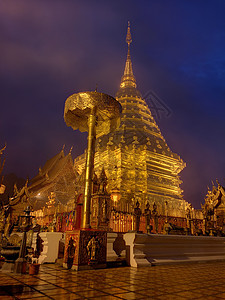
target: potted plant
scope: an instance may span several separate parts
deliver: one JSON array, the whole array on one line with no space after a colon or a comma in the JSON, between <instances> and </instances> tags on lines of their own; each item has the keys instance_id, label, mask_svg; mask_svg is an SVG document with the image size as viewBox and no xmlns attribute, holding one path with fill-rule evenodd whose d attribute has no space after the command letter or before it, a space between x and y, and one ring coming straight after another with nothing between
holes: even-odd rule
<instances>
[{"instance_id":1,"label":"potted plant","mask_svg":"<svg viewBox=\"0 0 225 300\"><path fill-rule=\"evenodd\" d=\"M32 275L37 275L39 271L40 265L39 261L39 257L43 249L42 242L43 242L39 235L40 234L37 234L36 245L36 250L35 250L30 254L28 255L29 265L29 274Z\"/></svg>"},{"instance_id":2,"label":"potted plant","mask_svg":"<svg viewBox=\"0 0 225 300\"><path fill-rule=\"evenodd\" d=\"M29 275L37 275L39 272L40 265L38 261L38 257L31 257L31 263L29 265Z\"/></svg>"}]
</instances>

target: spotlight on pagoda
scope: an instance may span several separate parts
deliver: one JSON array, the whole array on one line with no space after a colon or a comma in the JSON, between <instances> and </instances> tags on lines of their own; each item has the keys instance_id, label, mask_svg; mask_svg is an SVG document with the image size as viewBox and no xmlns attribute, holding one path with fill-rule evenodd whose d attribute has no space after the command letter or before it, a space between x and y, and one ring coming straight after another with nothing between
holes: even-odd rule
<instances>
[{"instance_id":1,"label":"spotlight on pagoda","mask_svg":"<svg viewBox=\"0 0 225 300\"><path fill-rule=\"evenodd\" d=\"M121 198L121 194L119 189L117 188L115 188L111 190L111 199L113 202L113 207L116 208L117 204L120 200Z\"/></svg>"}]
</instances>

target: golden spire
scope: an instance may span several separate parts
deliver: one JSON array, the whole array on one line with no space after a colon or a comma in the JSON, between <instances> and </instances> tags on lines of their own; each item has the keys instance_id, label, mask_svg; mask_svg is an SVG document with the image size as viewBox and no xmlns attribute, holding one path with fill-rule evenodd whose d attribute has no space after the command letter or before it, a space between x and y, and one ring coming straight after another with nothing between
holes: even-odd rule
<instances>
[{"instance_id":1,"label":"golden spire","mask_svg":"<svg viewBox=\"0 0 225 300\"><path fill-rule=\"evenodd\" d=\"M128 20L128 27L127 31L126 42L128 45L128 51L129 49L130 44L132 41L131 33L130 30L130 23Z\"/></svg>"},{"instance_id":2,"label":"golden spire","mask_svg":"<svg viewBox=\"0 0 225 300\"><path fill-rule=\"evenodd\" d=\"M120 89L121 88L132 87L136 88L136 82L135 78L133 74L131 58L130 53L130 45L132 41L132 39L130 29L130 23L128 20L128 26L126 38L126 43L128 44L128 48L126 64L125 67L124 74L121 79Z\"/></svg>"}]
</instances>

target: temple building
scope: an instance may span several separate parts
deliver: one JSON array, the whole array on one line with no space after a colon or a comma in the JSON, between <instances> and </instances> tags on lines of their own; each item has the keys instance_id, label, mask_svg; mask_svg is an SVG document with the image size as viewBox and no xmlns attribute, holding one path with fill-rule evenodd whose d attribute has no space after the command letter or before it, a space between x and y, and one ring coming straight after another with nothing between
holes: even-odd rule
<instances>
[{"instance_id":1,"label":"temple building","mask_svg":"<svg viewBox=\"0 0 225 300\"><path fill-rule=\"evenodd\" d=\"M181 181L179 175L186 165L179 156L171 151L156 122L146 102L137 88L136 80L133 73L130 51L130 47L132 40L129 24L126 39L128 50L124 73L116 97L122 106L121 123L119 128L107 134L98 133L96 137L92 194L92 204L91 223L93 228L97 224L103 228L108 225L110 229L116 232L126 232L133 228L134 209L138 204L142 212L140 229L146 233L146 220L145 212L147 201L152 214L151 223L154 233L163 232L165 222L170 222L182 228L189 228L194 234L193 218L202 219L202 216L197 216L193 208L183 198L182 191L180 187ZM73 161L71 151L65 156L64 147L59 153L47 161L42 168L39 168L38 174L21 190L15 189L14 194L9 203L16 209L31 206L40 225L46 229L53 228L57 231L73 230L81 227L85 173L86 151ZM107 185L103 193L99 190L102 180L102 173ZM105 219L101 219L99 214L101 210L107 212Z\"/></svg>"},{"instance_id":2,"label":"temple building","mask_svg":"<svg viewBox=\"0 0 225 300\"><path fill-rule=\"evenodd\" d=\"M117 205L118 210L126 212L131 212L137 200L140 202L142 210L148 200L152 209L155 202L159 214L177 217L185 217L185 211L188 204L183 198L180 186L181 182L179 175L186 165L178 155L172 152L167 143L154 119L150 110L145 100L137 88L136 80L133 73L130 51L130 45L132 41L129 24L126 39L128 50L124 73L121 79L120 88L116 94L116 98L122 105L121 125L115 132L104 135L98 134L96 141L96 148L94 169L96 174L99 175L104 165L104 167L108 181L107 189L111 194L114 190L119 191L120 196ZM81 172L85 166L85 153L75 159L74 166L77 171Z\"/></svg>"},{"instance_id":3,"label":"temple building","mask_svg":"<svg viewBox=\"0 0 225 300\"><path fill-rule=\"evenodd\" d=\"M37 175L30 181L28 189L30 201L32 206L35 211L43 211L44 207L50 210L52 208L57 206L59 211L56 212L73 210L75 198L77 194L77 183L80 177L74 168L73 164L73 160L71 154L71 150L66 156L64 153L64 146L63 149L57 154L46 162L42 169L41 166ZM52 212L54 215L55 211Z\"/></svg>"}]
</instances>

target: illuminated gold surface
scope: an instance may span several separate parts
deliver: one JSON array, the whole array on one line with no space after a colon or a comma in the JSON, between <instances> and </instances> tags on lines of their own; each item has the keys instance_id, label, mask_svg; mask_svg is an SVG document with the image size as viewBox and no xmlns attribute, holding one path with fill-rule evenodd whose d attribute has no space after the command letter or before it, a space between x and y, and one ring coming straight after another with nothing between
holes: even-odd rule
<instances>
[{"instance_id":1,"label":"illuminated gold surface","mask_svg":"<svg viewBox=\"0 0 225 300\"><path fill-rule=\"evenodd\" d=\"M96 136L96 108L95 108L91 110L91 111L88 122L89 127L88 134L88 143L86 159L85 176L84 200L83 207L83 209L82 228L89 228L90 226L90 206L91 202L92 186L93 171L94 163L95 146Z\"/></svg>"},{"instance_id":2,"label":"illuminated gold surface","mask_svg":"<svg viewBox=\"0 0 225 300\"><path fill-rule=\"evenodd\" d=\"M116 99L121 103L122 107L121 123L120 127L110 134L98 133L96 143L95 163L94 167L97 174L100 174L102 167L104 166L108 181L108 190L109 192L117 187L120 191L121 195L121 199L118 204L118 208L124 210L131 210L132 197L139 201L142 211L145 207L145 202L149 200L151 210L154 202L157 204L159 214L165 214L166 207L165 203L167 200L168 214L172 216L178 216L185 217L185 210L187 206L187 202L183 200L182 191L180 187L181 182L179 174L186 165L178 155L172 152L161 133L159 128L155 121L147 104L136 87L136 82L133 73L129 47L131 42L130 28L128 26L127 44L128 42L128 51L124 74L121 79L121 83L120 88L116 95ZM80 169L84 168L86 156L82 155L75 159L75 168Z\"/></svg>"},{"instance_id":3,"label":"illuminated gold surface","mask_svg":"<svg viewBox=\"0 0 225 300\"><path fill-rule=\"evenodd\" d=\"M64 115L64 119L67 125L67 126L71 126L74 130L78 129L82 132L88 131L88 120L92 109L95 107L97 108L96 113L97 118L98 116L98 121L96 129L96 134L101 133L106 134L114 130L118 127L120 123L120 119L121 107L119 103L112 97L108 95L103 93L93 92L83 92L81 93L74 94L67 98L65 104Z\"/></svg>"},{"instance_id":4,"label":"illuminated gold surface","mask_svg":"<svg viewBox=\"0 0 225 300\"><path fill-rule=\"evenodd\" d=\"M128 22L128 28L127 32L126 41L128 45L128 50L126 63L123 77L122 78L120 86L122 88L128 87L132 87L136 88L136 82L135 78L133 74L131 58L130 53L130 45L132 41L132 39L130 29L130 22Z\"/></svg>"},{"instance_id":5,"label":"illuminated gold surface","mask_svg":"<svg viewBox=\"0 0 225 300\"><path fill-rule=\"evenodd\" d=\"M90 208L92 188L92 182L94 162L95 148L96 133L106 134L112 132L119 126L120 120L120 114L122 109L120 103L107 94L100 93L96 92L87 92L74 94L67 99L65 104L64 117L67 126L71 126L74 130L78 129L81 131L88 131L88 143L85 168L85 181L83 211L82 228L90 228Z\"/></svg>"}]
</instances>

